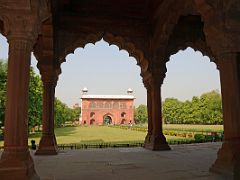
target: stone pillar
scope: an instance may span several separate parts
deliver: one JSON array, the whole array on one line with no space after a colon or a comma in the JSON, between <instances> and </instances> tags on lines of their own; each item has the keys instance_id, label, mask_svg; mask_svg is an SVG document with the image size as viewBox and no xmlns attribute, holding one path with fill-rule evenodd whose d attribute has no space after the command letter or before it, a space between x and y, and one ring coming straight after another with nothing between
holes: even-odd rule
<instances>
[{"instance_id":1,"label":"stone pillar","mask_svg":"<svg viewBox=\"0 0 240 180\"><path fill-rule=\"evenodd\" d=\"M42 132L42 136L39 145L38 149L35 154L36 155L54 155L58 154L58 149L55 135L54 130L54 111L55 93L55 89L57 82L58 77L56 74L54 69L50 68L41 67L40 70L42 76L43 86L43 100L42 123L43 127Z\"/></svg>"},{"instance_id":2,"label":"stone pillar","mask_svg":"<svg viewBox=\"0 0 240 180\"><path fill-rule=\"evenodd\" d=\"M149 128L148 134L146 138L149 142L145 141L145 148L153 150L170 150L170 148L166 141L166 139L164 135L163 136L162 123L162 112L161 103L162 105L161 98L161 86L165 75L164 73L164 77L161 73L152 73L148 80L147 79L149 86L147 90L148 90L148 108L150 117Z\"/></svg>"},{"instance_id":3,"label":"stone pillar","mask_svg":"<svg viewBox=\"0 0 240 180\"><path fill-rule=\"evenodd\" d=\"M219 173L226 177L226 179L240 179L240 109L239 111L240 105L240 57L238 53L234 54L227 54L222 57L218 63L218 67L220 72L221 85L222 101L223 110L224 132L224 141L220 150L219 150L217 159L210 169L210 171Z\"/></svg>"},{"instance_id":4,"label":"stone pillar","mask_svg":"<svg viewBox=\"0 0 240 180\"><path fill-rule=\"evenodd\" d=\"M29 88L30 66L30 62L31 52L34 42L34 38L27 35L27 33L19 33L17 34L12 33L11 36L8 36L9 48L8 68L7 89L7 97L5 119L4 149L1 157L0 164L0 179L23 179L25 180L34 178L39 179L36 173L34 168L34 164L29 152L28 145L28 96ZM15 27L19 30L21 28Z\"/></svg>"},{"instance_id":5,"label":"stone pillar","mask_svg":"<svg viewBox=\"0 0 240 180\"><path fill-rule=\"evenodd\" d=\"M145 139L144 146L146 148L151 144L150 141L151 143L152 129L153 129L152 124L152 106L151 91L151 87L149 83L148 82L144 82L144 85L147 91L147 104L148 120L148 132Z\"/></svg>"}]
</instances>

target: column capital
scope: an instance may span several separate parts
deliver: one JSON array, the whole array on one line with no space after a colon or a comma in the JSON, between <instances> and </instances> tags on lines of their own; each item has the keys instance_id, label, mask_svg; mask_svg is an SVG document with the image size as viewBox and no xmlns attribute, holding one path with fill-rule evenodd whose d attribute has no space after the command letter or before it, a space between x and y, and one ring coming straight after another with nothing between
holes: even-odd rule
<instances>
[{"instance_id":1,"label":"column capital","mask_svg":"<svg viewBox=\"0 0 240 180\"><path fill-rule=\"evenodd\" d=\"M9 42L12 41L27 41L31 42L31 49L35 43L37 38L40 31L40 22L37 17L34 16L28 13L24 13L22 14L18 14L12 15L14 14L5 15L3 20L4 22L4 36L5 34Z\"/></svg>"},{"instance_id":2,"label":"column capital","mask_svg":"<svg viewBox=\"0 0 240 180\"><path fill-rule=\"evenodd\" d=\"M55 84L56 86L58 79L58 75L55 69L49 69L49 71L40 71L41 77L42 80L44 84L47 83Z\"/></svg>"},{"instance_id":3,"label":"column capital","mask_svg":"<svg viewBox=\"0 0 240 180\"><path fill-rule=\"evenodd\" d=\"M43 63L40 61L39 61L37 66L40 71L42 81L44 82L42 83L54 83L56 84L58 80L58 77L61 71L60 68L55 66L54 64L50 63Z\"/></svg>"},{"instance_id":4,"label":"column capital","mask_svg":"<svg viewBox=\"0 0 240 180\"><path fill-rule=\"evenodd\" d=\"M237 62L238 64L237 59L239 59L240 57L240 53L234 52L228 52L230 53L225 53L217 54L217 56L218 60L216 61L217 69L219 69L219 70L223 68L225 68L226 65L224 64L228 63L232 63L236 65ZM237 69L237 66L236 67Z\"/></svg>"},{"instance_id":5,"label":"column capital","mask_svg":"<svg viewBox=\"0 0 240 180\"><path fill-rule=\"evenodd\" d=\"M166 75L167 74L165 74L167 70L165 64L163 65L164 64L158 65L160 64L156 64L153 66L152 64L152 67L147 71L143 73L141 73L141 75L143 79L144 86L147 88L147 85L149 88L149 84L157 83L158 84L161 86Z\"/></svg>"}]
</instances>

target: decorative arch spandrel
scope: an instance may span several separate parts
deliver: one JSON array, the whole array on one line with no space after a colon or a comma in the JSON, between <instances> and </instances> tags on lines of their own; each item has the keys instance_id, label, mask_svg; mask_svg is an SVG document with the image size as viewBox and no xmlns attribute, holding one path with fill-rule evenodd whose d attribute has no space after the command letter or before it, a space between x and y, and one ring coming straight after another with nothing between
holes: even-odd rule
<instances>
[{"instance_id":1,"label":"decorative arch spandrel","mask_svg":"<svg viewBox=\"0 0 240 180\"><path fill-rule=\"evenodd\" d=\"M118 36L111 34L113 33L105 32L107 33L102 32L98 32L96 33L91 33L87 35L83 35L71 34L71 33L66 36L61 36L61 40L64 45L65 42L66 46L64 47L60 47L59 52L60 52L62 48L62 52L60 56L61 62L65 62L65 59L68 54L73 53L75 49L80 48L84 48L86 44L90 43L94 44L102 39L103 39L110 44L108 45L113 45L113 44L119 47L119 50L126 50L129 54L131 56L135 58L137 62L137 64L141 67L141 71L146 71L148 67L149 61L149 60L145 54L145 50L140 49L135 43L129 40L125 40L128 38L123 38L122 36Z\"/></svg>"},{"instance_id":2,"label":"decorative arch spandrel","mask_svg":"<svg viewBox=\"0 0 240 180\"><path fill-rule=\"evenodd\" d=\"M212 0L193 0L196 9L201 15L202 19L204 22L204 32L206 36L207 45L211 46L212 51L218 56L225 53L232 52L240 52L239 42L240 44L240 35L239 37L240 31L240 5L238 0L227 0L229 1L219 0L214 1Z\"/></svg>"}]
</instances>

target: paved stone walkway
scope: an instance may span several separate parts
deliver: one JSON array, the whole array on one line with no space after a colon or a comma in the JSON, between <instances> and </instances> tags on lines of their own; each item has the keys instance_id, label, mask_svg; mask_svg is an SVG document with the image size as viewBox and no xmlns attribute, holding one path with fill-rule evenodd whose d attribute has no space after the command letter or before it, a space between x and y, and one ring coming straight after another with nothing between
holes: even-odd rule
<instances>
[{"instance_id":1,"label":"paved stone walkway","mask_svg":"<svg viewBox=\"0 0 240 180\"><path fill-rule=\"evenodd\" d=\"M209 168L214 162L216 158L218 149L221 147L221 143L206 143L202 144L180 145L173 145L171 151L151 151L140 148L118 148L96 149L74 150L61 151L60 154L56 156L34 156L35 165L37 172L43 180L54 180L52 179L61 180L194 180L217 179L221 179L208 172Z\"/></svg>"}]
</instances>

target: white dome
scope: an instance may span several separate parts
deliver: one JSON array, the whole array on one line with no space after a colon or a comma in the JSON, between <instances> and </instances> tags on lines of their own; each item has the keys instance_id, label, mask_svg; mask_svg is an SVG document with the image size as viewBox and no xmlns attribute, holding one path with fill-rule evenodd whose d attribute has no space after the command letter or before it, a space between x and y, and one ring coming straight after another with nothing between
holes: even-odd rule
<instances>
[{"instance_id":1,"label":"white dome","mask_svg":"<svg viewBox=\"0 0 240 180\"><path fill-rule=\"evenodd\" d=\"M82 90L82 92L88 92L88 90L85 86Z\"/></svg>"},{"instance_id":2,"label":"white dome","mask_svg":"<svg viewBox=\"0 0 240 180\"><path fill-rule=\"evenodd\" d=\"M130 88L128 88L127 93L133 93L133 90Z\"/></svg>"}]
</instances>

